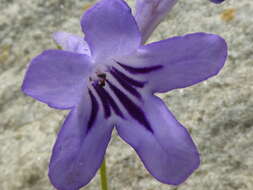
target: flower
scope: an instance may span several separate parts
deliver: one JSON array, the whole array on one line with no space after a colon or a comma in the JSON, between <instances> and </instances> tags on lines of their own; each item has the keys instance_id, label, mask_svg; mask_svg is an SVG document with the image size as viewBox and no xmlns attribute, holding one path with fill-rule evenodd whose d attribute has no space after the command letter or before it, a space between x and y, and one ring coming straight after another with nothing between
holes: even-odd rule
<instances>
[{"instance_id":1,"label":"flower","mask_svg":"<svg viewBox=\"0 0 253 190\"><path fill-rule=\"evenodd\" d=\"M223 2L224 1L226 0L209 0L212 2L218 4Z\"/></svg>"},{"instance_id":2,"label":"flower","mask_svg":"<svg viewBox=\"0 0 253 190\"><path fill-rule=\"evenodd\" d=\"M135 9L136 9L135 16L134 16L142 36L142 44L144 44L155 29L166 16L177 2L179 1L177 0L136 0ZM212 2L218 4L223 2L225 0L209 0Z\"/></svg>"},{"instance_id":3,"label":"flower","mask_svg":"<svg viewBox=\"0 0 253 190\"><path fill-rule=\"evenodd\" d=\"M175 4L176 4L177 0L136 0L136 4L135 7L136 9L135 18L139 28L142 35L142 43L144 44L149 37L157 26L164 18L169 12Z\"/></svg>"},{"instance_id":4,"label":"flower","mask_svg":"<svg viewBox=\"0 0 253 190\"><path fill-rule=\"evenodd\" d=\"M66 119L58 135L53 151L49 166L49 176L52 183L58 190L76 190L87 184L94 176L101 164L114 127L115 127L120 137L134 148L147 169L155 178L163 183L177 185L183 182L199 165L200 161L199 154L187 130L179 123L168 109L161 99L155 96L155 92L164 92L193 85L217 74L223 66L227 55L227 49L225 41L217 35L202 33L196 33L164 40L146 45L141 45L141 34L129 7L123 0L102 0L84 14L81 20L81 26L85 35L85 39L67 33L61 32L54 35L55 40L61 44L65 50L47 50L33 59L28 67L22 87L24 93L54 108L71 110Z\"/></svg>"}]
</instances>

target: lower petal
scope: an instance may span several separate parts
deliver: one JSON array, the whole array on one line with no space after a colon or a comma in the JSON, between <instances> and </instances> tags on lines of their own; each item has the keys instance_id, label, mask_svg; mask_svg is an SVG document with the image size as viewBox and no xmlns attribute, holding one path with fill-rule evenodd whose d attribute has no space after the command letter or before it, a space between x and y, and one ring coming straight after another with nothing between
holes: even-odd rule
<instances>
[{"instance_id":1,"label":"lower petal","mask_svg":"<svg viewBox=\"0 0 253 190\"><path fill-rule=\"evenodd\" d=\"M107 124L99 112L96 117L91 128L88 128L88 122L92 116L86 112L90 112L92 115L92 110L87 109L87 105L82 104L82 105L78 107L73 109L69 114L63 125L61 130L58 135L56 143L54 146L52 155L49 167L49 176L52 183L58 190L77 190L88 183L93 178L100 166L103 160L106 148L110 140L113 127L112 125Z\"/></svg>"},{"instance_id":2,"label":"lower petal","mask_svg":"<svg viewBox=\"0 0 253 190\"><path fill-rule=\"evenodd\" d=\"M150 97L145 101L146 103L143 107L146 117L152 128L152 131L148 130L133 120L129 119L127 121L123 121L117 126L117 130L120 136L135 149L148 171L158 180L163 183L177 185L185 181L199 165L200 161L199 154L188 132L174 117L159 98L154 97Z\"/></svg>"}]
</instances>

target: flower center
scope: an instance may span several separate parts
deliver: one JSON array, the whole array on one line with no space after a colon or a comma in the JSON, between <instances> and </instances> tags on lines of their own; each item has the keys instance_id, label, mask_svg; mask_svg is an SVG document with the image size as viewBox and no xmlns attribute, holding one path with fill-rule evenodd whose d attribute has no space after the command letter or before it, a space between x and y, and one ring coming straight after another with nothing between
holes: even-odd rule
<instances>
[{"instance_id":1,"label":"flower center","mask_svg":"<svg viewBox=\"0 0 253 190\"><path fill-rule=\"evenodd\" d=\"M96 71L94 75L94 76L89 77L89 81L93 84L96 84L100 86L100 87L104 87L105 86L106 78L106 72L100 72Z\"/></svg>"},{"instance_id":2,"label":"flower center","mask_svg":"<svg viewBox=\"0 0 253 190\"><path fill-rule=\"evenodd\" d=\"M112 66L108 66L103 68L100 67L95 69L95 71L89 79L90 83L88 90L91 101L92 107L88 128L91 128L96 119L96 116L99 109L100 105L102 105L104 112L104 116L106 120L111 116L113 111L118 117L125 119L124 113L123 109L135 120L145 127L145 128L151 132L153 132L149 122L146 117L144 110L142 108L137 102L142 100L142 97L140 91L145 85L147 81L140 81L133 78L133 75L144 75L148 73L153 72L162 68L161 64L150 67L144 67L138 68L126 65L118 62ZM101 99L100 100L101 104L98 103L97 98ZM118 105L121 104L121 106Z\"/></svg>"},{"instance_id":3,"label":"flower center","mask_svg":"<svg viewBox=\"0 0 253 190\"><path fill-rule=\"evenodd\" d=\"M91 86L98 85L100 87L105 87L106 82L108 73L108 67L106 67L103 65L98 65L94 70L94 71L89 78L89 84L90 82Z\"/></svg>"}]
</instances>

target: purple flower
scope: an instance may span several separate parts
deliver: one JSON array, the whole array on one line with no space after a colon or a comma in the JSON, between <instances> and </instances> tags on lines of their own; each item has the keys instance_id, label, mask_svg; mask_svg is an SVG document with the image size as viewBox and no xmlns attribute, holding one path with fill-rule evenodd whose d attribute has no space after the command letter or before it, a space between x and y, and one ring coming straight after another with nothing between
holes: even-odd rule
<instances>
[{"instance_id":1,"label":"purple flower","mask_svg":"<svg viewBox=\"0 0 253 190\"><path fill-rule=\"evenodd\" d=\"M49 166L49 176L52 183L58 190L76 190L85 185L92 179L102 163L107 146L110 140L112 131L115 126L120 137L134 148L147 169L155 178L163 183L177 185L183 182L199 165L199 154L187 130L179 123L168 109L161 99L155 96L155 92L164 92L193 85L217 74L223 66L227 55L227 49L225 41L220 37L216 35L201 33L196 33L168 39L142 46L141 41L141 34L128 6L121 0L102 0L84 14L81 20L81 26L85 35L85 41L77 36L62 32L54 34L54 38L66 50L48 50L39 55L32 60L27 71L22 88L26 94L49 105L54 108L63 109L71 109L58 135Z\"/></svg>"},{"instance_id":2,"label":"purple flower","mask_svg":"<svg viewBox=\"0 0 253 190\"><path fill-rule=\"evenodd\" d=\"M136 8L135 19L136 21L142 36L142 44L144 44L155 29L166 16L177 2L179 0L136 0L135 10ZM210 1L217 4L221 3L225 0L208 0Z\"/></svg>"},{"instance_id":3,"label":"purple flower","mask_svg":"<svg viewBox=\"0 0 253 190\"><path fill-rule=\"evenodd\" d=\"M142 43L144 44L149 37L157 26L164 18L176 3L178 1L176 0L136 0L136 9L135 18L139 28L142 35Z\"/></svg>"},{"instance_id":4,"label":"purple flower","mask_svg":"<svg viewBox=\"0 0 253 190\"><path fill-rule=\"evenodd\" d=\"M212 2L218 4L223 2L224 1L226 0L209 0Z\"/></svg>"}]
</instances>

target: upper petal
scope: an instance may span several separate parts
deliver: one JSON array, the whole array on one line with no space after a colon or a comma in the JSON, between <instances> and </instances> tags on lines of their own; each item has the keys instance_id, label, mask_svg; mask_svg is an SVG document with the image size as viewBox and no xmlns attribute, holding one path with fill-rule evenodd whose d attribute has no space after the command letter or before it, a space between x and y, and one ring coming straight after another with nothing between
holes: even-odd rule
<instances>
[{"instance_id":1,"label":"upper petal","mask_svg":"<svg viewBox=\"0 0 253 190\"><path fill-rule=\"evenodd\" d=\"M182 88L193 85L209 78L215 75L220 71L224 64L227 56L227 46L225 41L221 37L212 34L198 33L190 34L184 36L176 37L149 44L140 48L134 54L118 60L125 66L125 70L143 68L158 68L151 72L141 73L135 73L135 75L148 81L149 88L153 92L164 92L178 88Z\"/></svg>"},{"instance_id":2,"label":"upper petal","mask_svg":"<svg viewBox=\"0 0 253 190\"><path fill-rule=\"evenodd\" d=\"M56 32L53 34L53 38L57 44L61 46L63 50L69 51L77 53L85 54L90 55L90 51L87 43L84 39L84 37L80 37L80 36L65 32Z\"/></svg>"},{"instance_id":3,"label":"upper petal","mask_svg":"<svg viewBox=\"0 0 253 190\"><path fill-rule=\"evenodd\" d=\"M198 152L187 130L178 122L159 98L152 96L148 97L144 97L144 104L140 106L144 113L151 130L144 126L144 123L141 123L129 117L119 123L117 127L117 130L120 136L129 144L134 148L140 157L148 171L158 180L164 183L169 184L178 185L188 178L191 173L198 167L200 161Z\"/></svg>"},{"instance_id":4,"label":"upper petal","mask_svg":"<svg viewBox=\"0 0 253 190\"><path fill-rule=\"evenodd\" d=\"M138 27L133 16L132 17L131 11L127 4L121 0L102 0L84 14L81 20L81 24L83 31L85 34L85 39L88 43L90 47L92 56L96 59L100 58L102 59L105 57L110 57L127 54L132 51L136 49L140 44L141 37L139 32Z\"/></svg>"},{"instance_id":5,"label":"upper petal","mask_svg":"<svg viewBox=\"0 0 253 190\"><path fill-rule=\"evenodd\" d=\"M104 118L102 113L102 109L93 93L90 90L90 95L83 98L79 105L70 112L59 133L55 144L53 150L49 167L49 176L52 184L59 190L77 190L88 183L94 176L102 163L107 146L110 140L113 127L113 125L108 123Z\"/></svg>"},{"instance_id":6,"label":"upper petal","mask_svg":"<svg viewBox=\"0 0 253 190\"><path fill-rule=\"evenodd\" d=\"M22 87L23 92L28 95L38 100L48 104L49 106L61 109L69 108L75 105L79 101L82 90L85 85L85 78L90 71L90 60L88 56L80 54L68 52L60 50L47 50L32 60L27 70L24 81Z\"/></svg>"}]
</instances>

